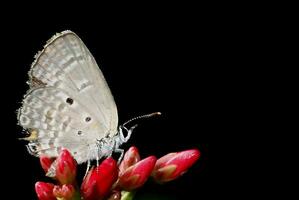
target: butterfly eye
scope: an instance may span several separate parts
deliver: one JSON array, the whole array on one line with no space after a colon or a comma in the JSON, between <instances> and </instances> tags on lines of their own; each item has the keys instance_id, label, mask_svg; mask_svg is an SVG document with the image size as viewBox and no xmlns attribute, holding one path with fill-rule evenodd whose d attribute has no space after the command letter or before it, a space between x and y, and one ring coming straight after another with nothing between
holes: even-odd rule
<instances>
[{"instance_id":1,"label":"butterfly eye","mask_svg":"<svg viewBox=\"0 0 299 200\"><path fill-rule=\"evenodd\" d=\"M88 122L92 119L90 117L86 117L85 120L87 122Z\"/></svg>"},{"instance_id":2,"label":"butterfly eye","mask_svg":"<svg viewBox=\"0 0 299 200\"><path fill-rule=\"evenodd\" d=\"M74 104L73 103L73 99L71 98L67 98L66 100L66 104L67 103L70 105Z\"/></svg>"},{"instance_id":3,"label":"butterfly eye","mask_svg":"<svg viewBox=\"0 0 299 200\"><path fill-rule=\"evenodd\" d=\"M82 135L82 131L78 131L77 135L78 133L78 135Z\"/></svg>"}]
</instances>

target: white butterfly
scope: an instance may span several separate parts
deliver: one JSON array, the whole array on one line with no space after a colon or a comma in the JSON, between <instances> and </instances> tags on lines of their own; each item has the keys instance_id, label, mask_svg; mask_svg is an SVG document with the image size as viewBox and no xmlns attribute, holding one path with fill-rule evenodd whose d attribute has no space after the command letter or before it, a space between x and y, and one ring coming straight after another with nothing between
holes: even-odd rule
<instances>
[{"instance_id":1,"label":"white butterfly","mask_svg":"<svg viewBox=\"0 0 299 200\"><path fill-rule=\"evenodd\" d=\"M134 126L128 129L123 126L117 128L118 122L118 118L117 109L112 95L102 73L93 57L87 48L78 36L69 30L56 35L49 40L42 51L37 54L29 72L29 83L30 88L24 98L22 106L18 112L18 120L20 125L30 133L30 137L24 138L29 141L27 146L30 153L35 156L45 155L51 157L56 157L62 148L67 148L72 154L79 164L87 161L98 160L104 156L111 156L112 152L117 152L121 153L120 159L122 158L123 150L119 148L122 143L127 142L131 135ZM140 117L148 117L161 113L154 113ZM127 132L126 137L123 133L124 129Z\"/></svg>"}]
</instances>

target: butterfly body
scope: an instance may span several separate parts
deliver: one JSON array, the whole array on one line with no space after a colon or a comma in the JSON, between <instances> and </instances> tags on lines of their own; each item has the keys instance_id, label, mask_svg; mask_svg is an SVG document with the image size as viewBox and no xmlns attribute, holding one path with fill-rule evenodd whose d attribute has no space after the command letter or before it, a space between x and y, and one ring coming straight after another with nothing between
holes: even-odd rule
<instances>
[{"instance_id":1,"label":"butterfly body","mask_svg":"<svg viewBox=\"0 0 299 200\"><path fill-rule=\"evenodd\" d=\"M56 157L62 148L66 148L71 152L79 164L88 161L111 155L113 151L123 152L119 148L120 145L128 140L131 130L127 130L127 137L123 136L122 129L117 129L118 121L117 109L113 97L102 73L93 57L87 48L78 36L69 30L56 35L48 41L43 50L37 54L29 72L29 84L30 88L24 98L22 106L18 112L18 120L20 125L31 134L27 139L29 141L28 150L32 155L37 156L45 155L51 157Z\"/></svg>"}]
</instances>

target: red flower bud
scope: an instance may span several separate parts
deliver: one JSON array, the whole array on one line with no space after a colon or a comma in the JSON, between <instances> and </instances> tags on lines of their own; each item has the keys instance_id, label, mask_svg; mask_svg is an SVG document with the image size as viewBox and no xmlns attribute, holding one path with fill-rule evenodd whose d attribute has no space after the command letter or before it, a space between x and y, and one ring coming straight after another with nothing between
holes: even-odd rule
<instances>
[{"instance_id":1,"label":"red flower bud","mask_svg":"<svg viewBox=\"0 0 299 200\"><path fill-rule=\"evenodd\" d=\"M76 176L77 166L76 162L68 150L64 149L63 149L57 159L56 172L56 177L61 184L72 184L74 181Z\"/></svg>"},{"instance_id":2,"label":"red flower bud","mask_svg":"<svg viewBox=\"0 0 299 200\"><path fill-rule=\"evenodd\" d=\"M157 160L154 170L152 174L152 175L156 181L161 183L163 182L167 182L177 178L178 177L184 173L197 161L200 156L200 154L199 150L195 149L190 149L192 150L188 150L176 153L170 153L164 156Z\"/></svg>"},{"instance_id":3,"label":"red flower bud","mask_svg":"<svg viewBox=\"0 0 299 200\"><path fill-rule=\"evenodd\" d=\"M138 150L135 146L131 146L133 147L130 147L128 151L126 152L122 161L119 167L119 176L121 176L127 168L133 165L139 161L140 161L140 156Z\"/></svg>"},{"instance_id":4,"label":"red flower bud","mask_svg":"<svg viewBox=\"0 0 299 200\"><path fill-rule=\"evenodd\" d=\"M48 171L51 166L51 165L55 159L54 158L50 158L46 156L41 156L40 159L40 163L45 172L47 173Z\"/></svg>"},{"instance_id":5,"label":"red flower bud","mask_svg":"<svg viewBox=\"0 0 299 200\"><path fill-rule=\"evenodd\" d=\"M119 180L118 185L123 189L129 191L137 188L142 186L146 181L150 175L155 165L156 161L156 157L155 156L151 156L138 162L132 166L126 169L123 173L119 178Z\"/></svg>"},{"instance_id":6,"label":"red flower bud","mask_svg":"<svg viewBox=\"0 0 299 200\"><path fill-rule=\"evenodd\" d=\"M35 185L35 190L37 194L39 200L56 200L56 198L53 194L53 191L54 185L50 183L41 182L37 182Z\"/></svg>"},{"instance_id":7,"label":"red flower bud","mask_svg":"<svg viewBox=\"0 0 299 200\"><path fill-rule=\"evenodd\" d=\"M57 196L55 197L60 198L64 200L73 200L75 195L75 189L73 185L64 185L60 186L54 186L53 192L54 196Z\"/></svg>"},{"instance_id":8,"label":"red flower bud","mask_svg":"<svg viewBox=\"0 0 299 200\"><path fill-rule=\"evenodd\" d=\"M117 180L118 172L117 162L112 158L107 158L107 159L103 161L100 165L93 169L89 171L88 175L86 177L83 181L82 185L81 186L81 193L84 199L85 200L101 200L105 198L109 192L114 182Z\"/></svg>"}]
</instances>

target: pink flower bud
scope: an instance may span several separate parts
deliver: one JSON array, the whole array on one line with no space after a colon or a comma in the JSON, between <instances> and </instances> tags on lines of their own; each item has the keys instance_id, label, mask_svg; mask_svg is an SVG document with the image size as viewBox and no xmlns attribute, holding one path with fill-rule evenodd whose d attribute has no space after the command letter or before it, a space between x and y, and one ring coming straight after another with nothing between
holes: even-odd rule
<instances>
[{"instance_id":1,"label":"pink flower bud","mask_svg":"<svg viewBox=\"0 0 299 200\"><path fill-rule=\"evenodd\" d=\"M200 154L199 150L195 149L191 149L191 150L182 151L177 153L170 153L164 156L157 160L154 170L152 174L152 175L156 181L161 183L163 182L167 182L175 179L184 173L199 159L200 155Z\"/></svg>"},{"instance_id":2,"label":"pink flower bud","mask_svg":"<svg viewBox=\"0 0 299 200\"><path fill-rule=\"evenodd\" d=\"M50 183L41 182L37 182L35 185L35 190L37 194L39 200L56 200L56 198L53 194L53 191L54 185Z\"/></svg>"},{"instance_id":3,"label":"pink flower bud","mask_svg":"<svg viewBox=\"0 0 299 200\"><path fill-rule=\"evenodd\" d=\"M72 184L74 181L76 176L77 166L76 162L68 150L64 149L63 149L57 159L56 173L56 177L58 181L62 184Z\"/></svg>"},{"instance_id":4,"label":"pink flower bud","mask_svg":"<svg viewBox=\"0 0 299 200\"><path fill-rule=\"evenodd\" d=\"M156 161L156 157L154 156L150 156L136 163L130 167L126 169L123 173L119 178L119 180L118 185L123 189L129 191L137 188L142 186L146 181L150 175L155 165Z\"/></svg>"},{"instance_id":5,"label":"pink flower bud","mask_svg":"<svg viewBox=\"0 0 299 200\"><path fill-rule=\"evenodd\" d=\"M81 193L84 199L85 200L101 200L105 198L108 194L114 182L117 180L118 172L117 162L112 158L107 158L107 159L103 161L100 165L93 169L89 171L88 175L86 177L83 181L82 185L81 186Z\"/></svg>"},{"instance_id":6,"label":"pink flower bud","mask_svg":"<svg viewBox=\"0 0 299 200\"><path fill-rule=\"evenodd\" d=\"M135 146L131 146L133 147L130 147L128 151L126 152L122 161L119 167L119 175L121 176L127 168L133 165L139 161L140 161L140 156L138 150Z\"/></svg>"}]
</instances>

